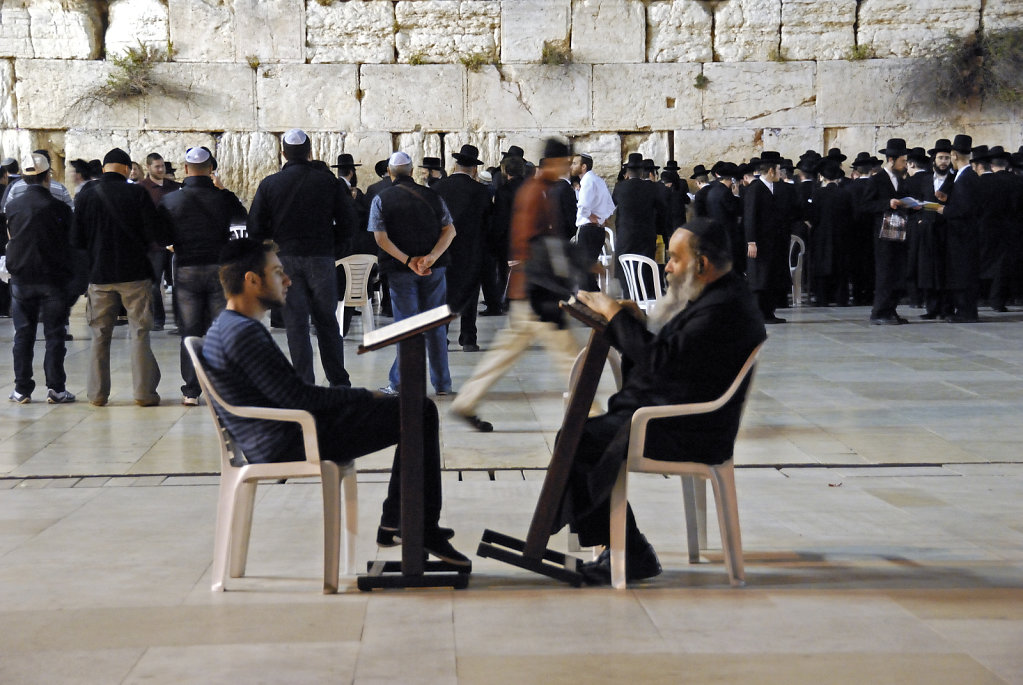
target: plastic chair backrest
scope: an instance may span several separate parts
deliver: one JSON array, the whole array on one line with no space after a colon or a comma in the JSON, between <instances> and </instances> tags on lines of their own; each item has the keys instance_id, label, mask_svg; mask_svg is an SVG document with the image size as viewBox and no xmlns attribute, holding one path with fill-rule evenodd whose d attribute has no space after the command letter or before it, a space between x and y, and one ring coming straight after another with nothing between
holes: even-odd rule
<instances>
[{"instance_id":1,"label":"plastic chair backrest","mask_svg":"<svg viewBox=\"0 0 1023 685\"><path fill-rule=\"evenodd\" d=\"M663 293L659 284L660 280L658 266L654 260L638 254L624 254L617 257L623 268L630 297L642 307L661 298ZM652 276L651 281L654 285L654 293L647 293L647 282L643 275L644 269L649 269Z\"/></svg>"},{"instance_id":2,"label":"plastic chair backrest","mask_svg":"<svg viewBox=\"0 0 1023 685\"><path fill-rule=\"evenodd\" d=\"M369 298L369 282L373 265L377 263L377 257L369 254L354 254L336 261L336 265L344 266L346 279L346 289L344 295L345 306L358 306L365 305Z\"/></svg>"},{"instance_id":3,"label":"plastic chair backrest","mask_svg":"<svg viewBox=\"0 0 1023 685\"><path fill-rule=\"evenodd\" d=\"M806 247L805 243L799 236L791 235L789 251L789 265L790 275L792 282L792 294L793 306L800 306L802 298L802 282L804 258L806 251ZM792 264L793 256L795 256L795 265Z\"/></svg>"}]
</instances>

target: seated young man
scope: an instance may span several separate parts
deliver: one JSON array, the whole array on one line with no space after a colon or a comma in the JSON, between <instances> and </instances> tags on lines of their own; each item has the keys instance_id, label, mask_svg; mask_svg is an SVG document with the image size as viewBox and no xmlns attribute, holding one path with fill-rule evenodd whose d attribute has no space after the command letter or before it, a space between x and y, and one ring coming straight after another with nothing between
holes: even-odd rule
<instances>
[{"instance_id":1,"label":"seated young man","mask_svg":"<svg viewBox=\"0 0 1023 685\"><path fill-rule=\"evenodd\" d=\"M730 240L727 227L709 218L696 218L675 231L670 240L666 269L668 291L645 322L634 303L621 303L599 292L579 292L577 298L609 321L606 336L623 357L623 388L609 399L607 415L587 419L561 512L561 522L570 524L583 545L609 545L609 496L627 452L632 414L641 407L711 401L725 393L755 347L766 339L765 324L744 278L733 271ZM649 458L719 464L731 458L748 382L724 408L711 414L652 421L644 448ZM659 575L661 568L653 549L639 530L630 508L627 514L626 547L626 580L639 580ZM606 551L598 560L583 565L583 572L590 583L610 583L610 558Z\"/></svg>"},{"instance_id":2,"label":"seated young man","mask_svg":"<svg viewBox=\"0 0 1023 685\"><path fill-rule=\"evenodd\" d=\"M341 386L323 387L304 382L259 320L271 306L283 305L290 280L280 264L275 243L241 239L227 243L221 254L219 275L228 304L207 332L204 345L204 356L212 381L224 400L235 405L307 410L315 416L321 459L343 462L397 444L400 436L399 399L361 388ZM448 542L454 532L438 525L442 502L437 408L429 399L424 405L424 549L448 563L467 566L471 563ZM225 413L221 416L232 437L251 463L305 459L300 427L296 424L236 417ZM396 447L387 496L385 500L377 540L382 547L398 544L400 513L400 455Z\"/></svg>"}]
</instances>

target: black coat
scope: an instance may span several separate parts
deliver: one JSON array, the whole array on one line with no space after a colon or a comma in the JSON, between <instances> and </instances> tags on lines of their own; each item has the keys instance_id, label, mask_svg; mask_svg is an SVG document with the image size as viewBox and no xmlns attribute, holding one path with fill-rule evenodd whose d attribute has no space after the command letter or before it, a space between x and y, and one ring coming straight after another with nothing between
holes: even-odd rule
<instances>
[{"instance_id":1,"label":"black coat","mask_svg":"<svg viewBox=\"0 0 1023 685\"><path fill-rule=\"evenodd\" d=\"M431 188L445 201L457 232L448 251L450 258L450 265L446 272L447 300L453 311L459 312L467 305L475 306L475 302L469 302L479 285L483 262L483 244L489 228L492 206L490 194L485 186L464 173L455 173L435 183Z\"/></svg>"},{"instance_id":2,"label":"black coat","mask_svg":"<svg viewBox=\"0 0 1023 685\"><path fill-rule=\"evenodd\" d=\"M246 209L230 190L216 188L211 178L204 176L185 177L181 190L166 195L156 209L170 243L174 246L175 266L188 266L218 264L221 249L231 238L230 227L234 222L241 223L246 219Z\"/></svg>"},{"instance_id":3,"label":"black coat","mask_svg":"<svg viewBox=\"0 0 1023 685\"><path fill-rule=\"evenodd\" d=\"M981 214L980 200L981 202L980 179L972 168L966 168L955 181L943 214L947 224L946 261L946 288L953 290L960 290L976 287L980 271L980 251L979 222Z\"/></svg>"},{"instance_id":4,"label":"black coat","mask_svg":"<svg viewBox=\"0 0 1023 685\"><path fill-rule=\"evenodd\" d=\"M499 262L507 261L509 253L509 239L515 195L525 182L525 178L517 177L509 180L498 188L494 196L493 215L486 245L495 260Z\"/></svg>"},{"instance_id":5,"label":"black coat","mask_svg":"<svg viewBox=\"0 0 1023 685\"><path fill-rule=\"evenodd\" d=\"M980 277L986 279L1010 278L1015 267L1018 248L1019 231L1023 202L1022 179L1008 170L980 175L978 188L980 195Z\"/></svg>"},{"instance_id":6,"label":"black coat","mask_svg":"<svg viewBox=\"0 0 1023 685\"><path fill-rule=\"evenodd\" d=\"M865 210L866 198L870 190L871 178L850 179L839 187L849 196L853 211L853 217L848 248L850 274L858 287L872 289L874 274L874 250L873 217L871 213Z\"/></svg>"},{"instance_id":7,"label":"black coat","mask_svg":"<svg viewBox=\"0 0 1023 685\"><path fill-rule=\"evenodd\" d=\"M742 222L742 206L738 197L734 195L731 189L719 181L714 181L704 187L708 189L706 194L705 205L706 216L724 225L728 230L731 243L733 262L733 270L740 274L744 274L747 269L747 247Z\"/></svg>"},{"instance_id":8,"label":"black coat","mask_svg":"<svg viewBox=\"0 0 1023 685\"><path fill-rule=\"evenodd\" d=\"M797 199L794 191L784 183L775 182L773 194L764 182L757 179L747 187L744 196L743 218L746 243L756 243L757 257L747 261L747 271L751 289L757 291L786 291L792 286L788 265L788 256L792 227L797 208Z\"/></svg>"},{"instance_id":9,"label":"black coat","mask_svg":"<svg viewBox=\"0 0 1023 685\"><path fill-rule=\"evenodd\" d=\"M47 284L64 286L73 275L73 265L70 243L70 234L73 220L72 211L65 203L53 197L43 185L29 185L25 192L8 203L7 210L8 228L10 240L7 244L7 267L15 284Z\"/></svg>"},{"instance_id":10,"label":"black coat","mask_svg":"<svg viewBox=\"0 0 1023 685\"><path fill-rule=\"evenodd\" d=\"M872 220L871 228L874 244L875 280L875 288L884 292L892 292L904 289L906 284L908 263L908 245L906 241L883 240L878 238L885 213L891 209L889 200L901 198L907 195L904 179L899 178L897 187L893 185L888 172L883 170L870 178L863 199L862 212L871 214Z\"/></svg>"},{"instance_id":11,"label":"black coat","mask_svg":"<svg viewBox=\"0 0 1023 685\"><path fill-rule=\"evenodd\" d=\"M677 184L668 189L665 185L669 192L666 195L668 203L668 221L662 234L666 248L674 231L681 226L687 221L687 206L690 202L690 200L684 184Z\"/></svg>"},{"instance_id":12,"label":"black coat","mask_svg":"<svg viewBox=\"0 0 1023 685\"><path fill-rule=\"evenodd\" d=\"M910 213L909 236L909 256L908 273L909 279L922 289L937 290L944 288L945 278L946 224L944 217L936 212L921 210ZM934 189L934 171L923 171L915 174L906 180L906 189L909 196L921 201L936 202L937 198ZM948 195L951 191L954 176L949 172L941 186L941 191Z\"/></svg>"},{"instance_id":13,"label":"black coat","mask_svg":"<svg viewBox=\"0 0 1023 685\"><path fill-rule=\"evenodd\" d=\"M662 192L667 190L663 185L638 178L628 178L615 185L612 198L616 208L616 251L618 255L629 254L636 254L651 258L655 256L656 240L667 222L667 206Z\"/></svg>"},{"instance_id":14,"label":"black coat","mask_svg":"<svg viewBox=\"0 0 1023 685\"><path fill-rule=\"evenodd\" d=\"M576 231L575 221L577 213L577 199L574 188L568 180L553 183L549 192L552 198L558 217L558 228L561 236L567 240L573 239Z\"/></svg>"},{"instance_id":15,"label":"black coat","mask_svg":"<svg viewBox=\"0 0 1023 685\"><path fill-rule=\"evenodd\" d=\"M847 255L846 248L853 219L852 203L847 193L834 183L829 185L815 188L809 205L811 226L809 238L809 250L812 261L811 270L815 278L844 276L847 272ZM819 297L826 298L828 293L818 293Z\"/></svg>"}]
</instances>

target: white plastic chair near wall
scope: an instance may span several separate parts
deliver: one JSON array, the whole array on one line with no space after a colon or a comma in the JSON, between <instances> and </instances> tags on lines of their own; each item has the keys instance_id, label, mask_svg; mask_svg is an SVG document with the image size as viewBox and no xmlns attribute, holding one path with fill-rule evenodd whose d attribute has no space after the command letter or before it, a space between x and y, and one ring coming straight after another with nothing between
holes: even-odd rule
<instances>
[{"instance_id":1,"label":"white plastic chair near wall","mask_svg":"<svg viewBox=\"0 0 1023 685\"><path fill-rule=\"evenodd\" d=\"M256 490L259 482L295 478L319 477L322 482L324 513L324 569L323 592L328 594L337 592L342 529L344 533L344 570L346 575L355 575L355 549L358 519L356 472L354 462L338 463L320 459L314 419L308 411L234 406L226 403L212 385L204 365L202 338L191 336L186 338L185 345L194 366L219 438L222 470L219 494L212 575L212 591L223 591L228 578L242 577L245 573ZM221 421L216 408L239 417L298 423L302 430L306 460L249 464Z\"/></svg>"},{"instance_id":2,"label":"white plastic chair near wall","mask_svg":"<svg viewBox=\"0 0 1023 685\"><path fill-rule=\"evenodd\" d=\"M657 263L653 259L637 254L624 254L617 257L624 273L629 291L629 297L636 302L643 311L647 311L664 295L660 283L660 277ZM652 274L650 280L644 277L644 271L648 271ZM647 283L653 283L653 292L648 292Z\"/></svg>"},{"instance_id":3,"label":"white plastic chair near wall","mask_svg":"<svg viewBox=\"0 0 1023 685\"><path fill-rule=\"evenodd\" d=\"M374 330L373 304L369 286L372 268L377 262L377 256L368 254L355 254L335 261L337 266L343 266L346 278L346 290L344 294L343 301L338 303L337 314L338 321L343 331L343 307L360 307L364 333Z\"/></svg>"},{"instance_id":4,"label":"white plastic chair near wall","mask_svg":"<svg viewBox=\"0 0 1023 685\"><path fill-rule=\"evenodd\" d=\"M804 259L806 251L806 246L804 241L799 237L795 235L791 235L789 251L789 265L790 275L792 282L792 307L802 306L803 279ZM795 258L795 264L793 264L793 258Z\"/></svg>"}]
</instances>

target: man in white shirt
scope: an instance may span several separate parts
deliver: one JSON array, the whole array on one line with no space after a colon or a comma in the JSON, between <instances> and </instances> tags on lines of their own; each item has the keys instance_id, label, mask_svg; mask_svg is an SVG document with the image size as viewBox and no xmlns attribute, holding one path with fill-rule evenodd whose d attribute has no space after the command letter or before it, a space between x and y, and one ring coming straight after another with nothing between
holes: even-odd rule
<instances>
[{"instance_id":1,"label":"man in white shirt","mask_svg":"<svg viewBox=\"0 0 1023 685\"><path fill-rule=\"evenodd\" d=\"M615 206L606 184L602 178L593 172L593 158L587 154L580 154L573 157L571 173L580 178L580 187L578 198L576 220L576 240L588 262L596 264L605 240L604 224L615 211ZM591 274L588 290L597 290L596 276Z\"/></svg>"}]
</instances>

